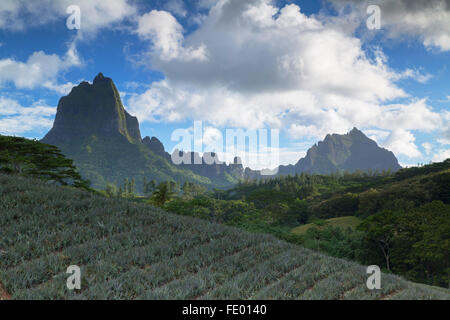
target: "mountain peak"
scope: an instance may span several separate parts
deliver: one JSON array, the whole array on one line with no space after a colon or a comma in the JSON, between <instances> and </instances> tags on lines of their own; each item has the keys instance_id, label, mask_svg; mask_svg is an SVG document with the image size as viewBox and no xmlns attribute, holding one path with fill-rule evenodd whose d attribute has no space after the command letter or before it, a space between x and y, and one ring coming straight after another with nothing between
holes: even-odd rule
<instances>
[{"instance_id":1,"label":"mountain peak","mask_svg":"<svg viewBox=\"0 0 450 320\"><path fill-rule=\"evenodd\" d=\"M171 155L165 151L164 146L158 138L148 136L142 139L137 118L130 115L124 108L118 91L112 79L100 73L95 77L93 83L83 82L71 90L70 94L61 98L59 102L53 127L41 141L53 145L58 146L65 155L73 160L84 178L90 180L95 188L104 188L108 182L121 184L125 178L139 180L144 176L159 182L167 180L182 181L190 181L210 186L223 187L229 187L243 177L243 170L242 165L229 166L216 161L216 165L210 165L197 153L190 153L191 159L197 160L192 165L184 164L177 166L172 162ZM212 154L213 159L218 157Z\"/></svg>"},{"instance_id":2,"label":"mountain peak","mask_svg":"<svg viewBox=\"0 0 450 320\"><path fill-rule=\"evenodd\" d=\"M94 78L93 83L94 86L101 84L106 84L104 83L110 84L108 83L113 83L112 79L104 76L101 72Z\"/></svg>"},{"instance_id":3,"label":"mountain peak","mask_svg":"<svg viewBox=\"0 0 450 320\"><path fill-rule=\"evenodd\" d=\"M164 146L160 140L154 136L151 138L148 136L146 136L142 141L148 148L156 154L159 155L165 156L166 154Z\"/></svg>"},{"instance_id":4,"label":"mountain peak","mask_svg":"<svg viewBox=\"0 0 450 320\"><path fill-rule=\"evenodd\" d=\"M62 97L59 102L53 127L43 140L44 142L55 145L69 143L73 140L77 140L93 136L100 137L105 137L109 139L120 136L125 137L129 142L140 143L141 139L137 118L130 115L124 108L118 91L114 83L111 78L104 77L103 73L99 73L95 78L92 85L88 83L84 82L73 88L69 95Z\"/></svg>"},{"instance_id":5,"label":"mountain peak","mask_svg":"<svg viewBox=\"0 0 450 320\"><path fill-rule=\"evenodd\" d=\"M295 172L287 172L291 174L296 173L307 172L311 173L326 174L338 171L348 171L352 172L357 170L368 171L366 170L381 171L390 169L395 171L401 168L394 154L391 152L378 146L376 142L367 137L362 131L354 127L351 131L344 135L339 134L327 135L324 140L319 142L309 149L306 156L298 161L295 166Z\"/></svg>"},{"instance_id":6,"label":"mountain peak","mask_svg":"<svg viewBox=\"0 0 450 320\"><path fill-rule=\"evenodd\" d=\"M347 134L352 135L364 135L364 133L357 128L356 127L352 127L354 128Z\"/></svg>"}]
</instances>

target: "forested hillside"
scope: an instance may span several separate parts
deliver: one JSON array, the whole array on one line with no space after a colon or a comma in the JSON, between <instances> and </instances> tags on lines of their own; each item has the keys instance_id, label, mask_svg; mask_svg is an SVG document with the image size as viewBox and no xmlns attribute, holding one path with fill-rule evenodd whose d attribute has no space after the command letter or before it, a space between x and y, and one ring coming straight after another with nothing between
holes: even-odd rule
<instances>
[{"instance_id":1,"label":"forested hillside","mask_svg":"<svg viewBox=\"0 0 450 320\"><path fill-rule=\"evenodd\" d=\"M417 168L403 169L393 174L387 172L383 174L358 172L345 174L319 175L304 174L244 182L227 191L216 190L213 194L206 194L189 199L181 197L175 197L163 206L167 210L186 215L194 216L248 229L271 233L279 237L332 255L370 264L377 264L392 272L403 275L413 280L445 287L449 287L450 217L450 159L440 163L436 163ZM347 227L336 227L328 220L338 217L357 217L362 223L358 225L352 224ZM290 230L308 223L317 225L301 235L294 234Z\"/></svg>"}]
</instances>

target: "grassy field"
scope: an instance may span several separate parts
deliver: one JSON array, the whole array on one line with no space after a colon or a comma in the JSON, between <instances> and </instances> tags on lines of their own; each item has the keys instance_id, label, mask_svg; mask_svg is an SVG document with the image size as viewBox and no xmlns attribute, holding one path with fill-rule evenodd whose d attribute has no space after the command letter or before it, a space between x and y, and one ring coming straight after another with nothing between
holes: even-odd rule
<instances>
[{"instance_id":1,"label":"grassy field","mask_svg":"<svg viewBox=\"0 0 450 320\"><path fill-rule=\"evenodd\" d=\"M281 241L269 235L255 234L197 219L170 214L144 204L140 204L121 199L108 199L74 189L52 186L36 180L0 175L0 286L4 289L2 297L16 299L386 299L450 299L449 290L411 283L393 275L382 274L381 289L372 291L366 288L366 268L358 264L326 256L298 246ZM81 266L82 290L69 291L66 287L67 275L65 271L69 265Z\"/></svg>"},{"instance_id":2,"label":"grassy field","mask_svg":"<svg viewBox=\"0 0 450 320\"><path fill-rule=\"evenodd\" d=\"M354 228L362 221L358 217L350 216L346 216L344 217L340 217L327 219L322 221L318 223L312 223L306 224L293 228L292 232L299 235L306 233L306 231L312 227L314 227L319 229L323 229L329 226L341 228L345 229L346 228Z\"/></svg>"}]
</instances>

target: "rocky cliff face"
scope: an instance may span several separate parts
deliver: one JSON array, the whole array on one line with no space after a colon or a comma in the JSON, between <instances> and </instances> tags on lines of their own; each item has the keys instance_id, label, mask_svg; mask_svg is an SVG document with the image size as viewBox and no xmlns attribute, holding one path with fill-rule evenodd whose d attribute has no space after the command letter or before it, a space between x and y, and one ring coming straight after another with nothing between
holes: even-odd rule
<instances>
[{"instance_id":1,"label":"rocky cliff face","mask_svg":"<svg viewBox=\"0 0 450 320\"><path fill-rule=\"evenodd\" d=\"M150 138L151 137L146 136L142 141L144 145L148 148L153 152L158 155L166 157L168 156L168 153L166 153L164 146L158 138L154 137Z\"/></svg>"},{"instance_id":2,"label":"rocky cliff face","mask_svg":"<svg viewBox=\"0 0 450 320\"><path fill-rule=\"evenodd\" d=\"M94 135L98 137L106 136L109 139L115 139L120 136L124 137L131 143L141 143L141 137L137 118L130 115L123 107L117 88L111 79L105 77L100 73L94 80L92 85L85 81L73 88L69 95L61 98L59 102L53 127L43 139L43 142L56 145L69 143L73 143L73 140L86 138Z\"/></svg>"},{"instance_id":3,"label":"rocky cliff face","mask_svg":"<svg viewBox=\"0 0 450 320\"><path fill-rule=\"evenodd\" d=\"M227 187L237 182L242 175L243 169L224 164L210 166L205 164L195 165L176 165L172 163L170 155L166 152L162 143L155 137L146 137L142 140L137 118L132 116L124 109L119 93L112 79L105 77L100 73L95 78L92 84L84 82L73 88L70 94L60 99L53 127L41 141L58 146L67 157L73 159L84 178L89 179L95 188L102 188L110 182L120 185L124 179L135 179L139 190L139 186L144 176L148 179L154 179L158 181L173 180L180 182L189 181L202 184L211 187Z\"/></svg>"}]
</instances>

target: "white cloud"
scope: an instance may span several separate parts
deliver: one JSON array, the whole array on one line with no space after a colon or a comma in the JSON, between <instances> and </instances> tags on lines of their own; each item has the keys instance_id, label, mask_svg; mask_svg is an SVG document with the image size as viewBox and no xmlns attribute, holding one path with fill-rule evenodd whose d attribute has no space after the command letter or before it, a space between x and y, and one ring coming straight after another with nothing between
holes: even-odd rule
<instances>
[{"instance_id":1,"label":"white cloud","mask_svg":"<svg viewBox=\"0 0 450 320\"><path fill-rule=\"evenodd\" d=\"M422 144L422 146L424 149L427 155L429 155L431 151L433 146L432 145L431 143L427 142L426 142Z\"/></svg>"},{"instance_id":2,"label":"white cloud","mask_svg":"<svg viewBox=\"0 0 450 320\"><path fill-rule=\"evenodd\" d=\"M425 74L424 74L417 70L413 69L406 69L405 71L399 74L398 79L402 79L411 78L420 83L425 83L432 78L432 75L427 73Z\"/></svg>"},{"instance_id":3,"label":"white cloud","mask_svg":"<svg viewBox=\"0 0 450 320\"><path fill-rule=\"evenodd\" d=\"M186 17L188 12L183 1L184 0L171 0L167 1L164 7L167 10L177 16L182 17Z\"/></svg>"},{"instance_id":4,"label":"white cloud","mask_svg":"<svg viewBox=\"0 0 450 320\"><path fill-rule=\"evenodd\" d=\"M0 97L0 134L9 135L22 135L27 132L44 131L50 129L53 123L53 118L56 112L56 108L48 106L42 101L38 101L29 107L24 107L15 100L3 97Z\"/></svg>"},{"instance_id":5,"label":"white cloud","mask_svg":"<svg viewBox=\"0 0 450 320\"><path fill-rule=\"evenodd\" d=\"M81 10L81 26L80 33L87 34L95 33L100 29L106 27L111 27L115 24L122 22L124 19L133 17L136 13L135 7L129 4L129 0L57 0L59 1L49 0L32 1L26 0L2 0L0 3L0 29L5 29L14 31L25 30L29 28L40 26L65 19L70 16L65 12L70 5L78 5Z\"/></svg>"},{"instance_id":6,"label":"white cloud","mask_svg":"<svg viewBox=\"0 0 450 320\"><path fill-rule=\"evenodd\" d=\"M410 158L417 158L422 155L415 143L414 144L415 139L414 135L410 132L405 130L400 130L397 129L393 130L384 143L385 146L396 154L399 155L404 155Z\"/></svg>"},{"instance_id":7,"label":"white cloud","mask_svg":"<svg viewBox=\"0 0 450 320\"><path fill-rule=\"evenodd\" d=\"M159 59L165 63L174 60L188 61L195 60L206 60L206 54L203 44L196 48L183 46L183 42L184 38L183 33L183 28L173 16L169 12L163 11L153 10L150 12L145 14L138 19L137 35L144 40L150 40L153 44L153 52Z\"/></svg>"},{"instance_id":8,"label":"white cloud","mask_svg":"<svg viewBox=\"0 0 450 320\"><path fill-rule=\"evenodd\" d=\"M77 86L80 83L85 80L80 80L75 83L71 82L67 82L62 84L58 84L51 81L47 81L43 83L43 87L53 91L60 95L65 95L69 94L73 87Z\"/></svg>"},{"instance_id":9,"label":"white cloud","mask_svg":"<svg viewBox=\"0 0 450 320\"><path fill-rule=\"evenodd\" d=\"M69 48L65 55L61 57L55 54L47 54L42 51L37 51L30 55L26 62L17 61L11 58L0 59L0 86L10 82L14 84L17 89L33 89L37 87L43 87L61 93L67 93L74 83L58 84L58 75L62 72L76 66L81 66L82 62L78 55L73 43Z\"/></svg>"},{"instance_id":10,"label":"white cloud","mask_svg":"<svg viewBox=\"0 0 450 320\"><path fill-rule=\"evenodd\" d=\"M369 60L361 48L361 44L358 39L324 26L317 20L301 14L297 5L287 5L278 12L276 8L270 5L271 1L254 0L245 2L239 1L223 1L211 10L209 16L198 30L188 36L185 41L194 47L205 45L208 55L207 61L196 63L153 61L153 66L163 71L169 80L194 84L201 87L222 86L235 91L256 91L321 90L340 95L353 96L365 99L378 99L383 100L406 95L404 92L391 82L397 75L388 68L379 54L374 62ZM278 16L270 16L277 11Z\"/></svg>"},{"instance_id":11,"label":"white cloud","mask_svg":"<svg viewBox=\"0 0 450 320\"><path fill-rule=\"evenodd\" d=\"M194 87L188 89L172 85L168 82L164 80L153 84L147 91L140 95L131 96L127 103L131 112L137 116L140 121L152 121L163 120L171 122L181 121L187 118L192 119L204 120L216 126L224 126L229 125L234 126L256 128L260 127L265 123L273 124L278 126L282 124L274 113L274 110L270 110L272 102L274 107L279 107L277 97L284 98L283 97L268 93L251 97L223 88L212 88L208 90L199 89Z\"/></svg>"},{"instance_id":12,"label":"white cloud","mask_svg":"<svg viewBox=\"0 0 450 320\"><path fill-rule=\"evenodd\" d=\"M428 132L430 132L438 128L442 125L441 116L439 113L434 112L428 104L426 99L421 99L419 100L413 101L408 104L396 104L383 106L376 110L375 111L375 115L380 121L389 125L385 128L397 128L407 130L418 130Z\"/></svg>"},{"instance_id":13,"label":"white cloud","mask_svg":"<svg viewBox=\"0 0 450 320\"><path fill-rule=\"evenodd\" d=\"M386 9L382 9L385 14L386 23L391 26L389 30L392 37L397 37L406 34L417 36L421 38L423 45L429 48L435 47L442 51L450 51L450 2L446 1L415 1L407 0L397 1L387 1Z\"/></svg>"},{"instance_id":14,"label":"white cloud","mask_svg":"<svg viewBox=\"0 0 450 320\"><path fill-rule=\"evenodd\" d=\"M433 0L429 1L419 0L382 0L375 2L371 1L351 0L329 0L341 8L348 4L353 4L357 11L360 19L365 23L367 6L373 4L379 5L381 10L381 28L387 30L389 37L397 39L401 38L406 35L418 38L426 48L436 48L441 51L450 51L450 1L446 0Z\"/></svg>"},{"instance_id":15,"label":"white cloud","mask_svg":"<svg viewBox=\"0 0 450 320\"><path fill-rule=\"evenodd\" d=\"M389 131L373 129L369 129L364 131L364 133L371 139L375 141L379 144L380 142L385 140L389 135L390 133Z\"/></svg>"},{"instance_id":16,"label":"white cloud","mask_svg":"<svg viewBox=\"0 0 450 320\"><path fill-rule=\"evenodd\" d=\"M142 36L150 35L159 49L150 52L151 60L150 67L164 72L166 79L152 84L143 94L130 96L127 104L133 114L137 115L140 121L180 121L188 119L203 120L220 127L232 127L257 128L265 126L287 130L293 139L322 138L328 133L345 133L354 126L383 133L378 140L381 145L392 148L393 152L415 158L421 155L414 141L413 130L430 132L443 125L439 114L433 111L426 99L414 99L396 85L396 81L409 77L424 82L430 77L412 69L396 72L389 68L387 59L378 47L372 51L373 59L363 50L361 41L343 28L336 28L333 23L324 23L316 17L303 15L294 3L278 9L270 0L253 0L249 1L223 0L216 4L196 31L184 37L176 19L167 14L158 24L154 18L151 24L142 24ZM179 59L182 48L197 48L204 44L208 59L194 60ZM401 97L406 102L392 104ZM159 12L154 12L153 16L164 16Z\"/></svg>"},{"instance_id":17,"label":"white cloud","mask_svg":"<svg viewBox=\"0 0 450 320\"><path fill-rule=\"evenodd\" d=\"M441 149L434 155L432 161L435 162L440 162L450 158L450 149Z\"/></svg>"},{"instance_id":18,"label":"white cloud","mask_svg":"<svg viewBox=\"0 0 450 320\"><path fill-rule=\"evenodd\" d=\"M212 151L216 151L216 152L220 151L222 145L223 148L224 140L224 136L221 131L214 127L209 126L205 126L203 130L202 142L204 146L204 150Z\"/></svg>"},{"instance_id":19,"label":"white cloud","mask_svg":"<svg viewBox=\"0 0 450 320\"><path fill-rule=\"evenodd\" d=\"M450 144L450 111L444 111L441 115L443 124L441 127L440 137L438 140L438 142L444 145Z\"/></svg>"},{"instance_id":20,"label":"white cloud","mask_svg":"<svg viewBox=\"0 0 450 320\"><path fill-rule=\"evenodd\" d=\"M197 3L198 8L209 9L217 4L220 0L199 0Z\"/></svg>"},{"instance_id":21,"label":"white cloud","mask_svg":"<svg viewBox=\"0 0 450 320\"><path fill-rule=\"evenodd\" d=\"M0 97L0 116L23 115L34 115L53 116L57 110L53 107L50 107L45 105L42 101L39 101L32 106L34 107L23 107L15 100L3 97Z\"/></svg>"}]
</instances>

